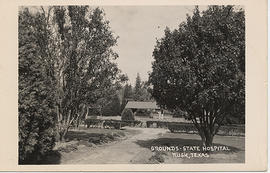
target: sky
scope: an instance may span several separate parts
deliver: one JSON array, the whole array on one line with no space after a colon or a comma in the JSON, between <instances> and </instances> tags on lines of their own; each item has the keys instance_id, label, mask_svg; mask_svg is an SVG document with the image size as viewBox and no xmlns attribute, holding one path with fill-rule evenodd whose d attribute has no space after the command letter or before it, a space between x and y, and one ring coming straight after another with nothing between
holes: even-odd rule
<instances>
[{"instance_id":1,"label":"sky","mask_svg":"<svg viewBox=\"0 0 270 173\"><path fill-rule=\"evenodd\" d=\"M186 20L186 13L191 14L195 6L105 6L101 7L105 12L106 16L104 17L110 22L110 26L115 35L119 36L118 45L113 49L119 54L119 58L116 61L119 67L122 71L122 73L127 74L129 78L129 82L133 85L135 84L135 80L138 72L143 81L148 80L148 72L152 71L152 67L151 63L154 59L153 60L152 54L154 47L156 43L156 39L161 39L164 35L164 31L167 25L171 29L177 29L180 23Z\"/></svg>"},{"instance_id":2,"label":"sky","mask_svg":"<svg viewBox=\"0 0 270 173\"><path fill-rule=\"evenodd\" d=\"M111 29L118 38L117 45L113 49L118 53L119 57L116 61L123 74L127 74L129 79L129 83L134 86L137 74L138 72L142 80L144 81L148 80L148 75L152 70L152 65L153 59L152 55L154 48L156 44L156 40L163 37L166 26L172 30L177 29L180 23L186 20L186 14L192 15L195 6L98 6L103 9L105 13L105 19L109 21ZM199 6L200 11L204 10L208 7L204 6Z\"/></svg>"}]
</instances>

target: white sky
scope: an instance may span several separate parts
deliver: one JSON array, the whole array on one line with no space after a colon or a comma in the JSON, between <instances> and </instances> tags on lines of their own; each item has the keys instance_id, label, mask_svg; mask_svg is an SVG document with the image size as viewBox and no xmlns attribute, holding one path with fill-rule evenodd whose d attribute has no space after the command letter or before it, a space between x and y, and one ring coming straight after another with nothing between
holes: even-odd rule
<instances>
[{"instance_id":1,"label":"white sky","mask_svg":"<svg viewBox=\"0 0 270 173\"><path fill-rule=\"evenodd\" d=\"M103 8L106 14L106 18L110 21L111 28L115 34L119 36L118 45L114 49L119 55L117 62L122 72L127 74L129 78L132 85L134 85L137 73L140 73L142 80L148 80L148 72L152 70L151 66L151 62L153 61L152 53L154 49L156 42L156 38L160 38L163 37L165 27L167 26L171 29L176 29L181 22L186 20L186 13L192 14L194 6L104 6L100 8ZM200 7L200 9L204 9L207 7Z\"/></svg>"}]
</instances>

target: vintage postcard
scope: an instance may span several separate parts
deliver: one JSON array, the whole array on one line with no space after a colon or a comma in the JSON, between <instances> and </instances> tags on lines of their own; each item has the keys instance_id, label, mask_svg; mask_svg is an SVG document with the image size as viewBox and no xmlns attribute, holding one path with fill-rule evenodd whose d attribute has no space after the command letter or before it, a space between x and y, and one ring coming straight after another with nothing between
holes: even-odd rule
<instances>
[{"instance_id":1,"label":"vintage postcard","mask_svg":"<svg viewBox=\"0 0 270 173\"><path fill-rule=\"evenodd\" d=\"M0 171L188 171L267 171L267 1L242 0L220 1L170 1L166 0L148 1L117 0L101 1L51 1L1 1L1 51L1 114L3 120L0 127L1 142L0 149Z\"/></svg>"}]
</instances>

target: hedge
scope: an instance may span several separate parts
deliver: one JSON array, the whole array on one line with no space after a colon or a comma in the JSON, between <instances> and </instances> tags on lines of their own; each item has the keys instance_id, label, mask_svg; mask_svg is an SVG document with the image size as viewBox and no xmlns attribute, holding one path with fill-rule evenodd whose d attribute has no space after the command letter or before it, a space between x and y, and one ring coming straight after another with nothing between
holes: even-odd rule
<instances>
[{"instance_id":1,"label":"hedge","mask_svg":"<svg viewBox=\"0 0 270 173\"><path fill-rule=\"evenodd\" d=\"M245 136L245 126L243 125L229 125L227 126L221 126L219 131L218 133L219 135L234 136Z\"/></svg>"},{"instance_id":2,"label":"hedge","mask_svg":"<svg viewBox=\"0 0 270 173\"><path fill-rule=\"evenodd\" d=\"M122 128L124 126L128 126L132 127L139 126L141 127L142 126L142 122L140 121L135 121L137 120L133 121L121 121Z\"/></svg>"},{"instance_id":3,"label":"hedge","mask_svg":"<svg viewBox=\"0 0 270 173\"><path fill-rule=\"evenodd\" d=\"M135 119L134 115L131 109L124 109L121 116L121 120L124 121L134 121Z\"/></svg>"},{"instance_id":4,"label":"hedge","mask_svg":"<svg viewBox=\"0 0 270 173\"><path fill-rule=\"evenodd\" d=\"M217 134L219 135L230 136L245 136L245 126L241 125L229 125L225 126L221 126ZM182 123L170 122L172 123L168 123L168 128L172 133L176 132L191 133L198 133L196 128L193 124L189 123Z\"/></svg>"},{"instance_id":5,"label":"hedge","mask_svg":"<svg viewBox=\"0 0 270 173\"><path fill-rule=\"evenodd\" d=\"M111 120L90 119L85 119L85 123L89 129L89 127L96 128L107 128L122 129L120 128L126 126L133 127L142 127L143 122L139 121L131 121ZM147 121L146 124L147 128L151 127L162 128L168 128L172 133L176 132L197 134L197 130L195 126L191 123L172 122L160 121ZM221 126L218 135L235 136L245 136L245 126L239 125L228 125L226 126Z\"/></svg>"},{"instance_id":6,"label":"hedge","mask_svg":"<svg viewBox=\"0 0 270 173\"><path fill-rule=\"evenodd\" d=\"M197 133L197 129L196 128L193 124L189 123L178 123L174 122L172 123L168 123L168 129L172 132L178 132L193 133Z\"/></svg>"},{"instance_id":7,"label":"hedge","mask_svg":"<svg viewBox=\"0 0 270 173\"><path fill-rule=\"evenodd\" d=\"M108 128L121 129L121 121L115 120L104 120L103 123L103 128Z\"/></svg>"},{"instance_id":8,"label":"hedge","mask_svg":"<svg viewBox=\"0 0 270 173\"><path fill-rule=\"evenodd\" d=\"M109 128L120 129L121 127L128 126L132 127L137 126L141 126L142 124L142 122L140 121L129 121L113 120L108 120L92 119L86 119L85 122L85 126L86 124L87 128L93 127L91 128Z\"/></svg>"},{"instance_id":9,"label":"hedge","mask_svg":"<svg viewBox=\"0 0 270 173\"><path fill-rule=\"evenodd\" d=\"M168 123L170 122L162 121L148 121L147 120L146 125L149 129L149 127L164 128L168 128Z\"/></svg>"}]
</instances>

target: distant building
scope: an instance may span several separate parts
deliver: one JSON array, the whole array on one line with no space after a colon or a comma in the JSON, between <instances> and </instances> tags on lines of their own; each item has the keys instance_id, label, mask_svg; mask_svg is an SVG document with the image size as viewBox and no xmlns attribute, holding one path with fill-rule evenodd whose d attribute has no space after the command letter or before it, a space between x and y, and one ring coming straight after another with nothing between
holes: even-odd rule
<instances>
[{"instance_id":1,"label":"distant building","mask_svg":"<svg viewBox=\"0 0 270 173\"><path fill-rule=\"evenodd\" d=\"M128 101L128 102L125 107L126 109L130 108L128 109L152 109L159 110L160 108L156 103L155 101Z\"/></svg>"},{"instance_id":2,"label":"distant building","mask_svg":"<svg viewBox=\"0 0 270 173\"><path fill-rule=\"evenodd\" d=\"M130 109L134 112L133 113L137 110L139 109L152 110L160 110L160 108L156 103L155 101L128 101L128 102L125 107L125 109Z\"/></svg>"}]
</instances>

